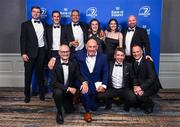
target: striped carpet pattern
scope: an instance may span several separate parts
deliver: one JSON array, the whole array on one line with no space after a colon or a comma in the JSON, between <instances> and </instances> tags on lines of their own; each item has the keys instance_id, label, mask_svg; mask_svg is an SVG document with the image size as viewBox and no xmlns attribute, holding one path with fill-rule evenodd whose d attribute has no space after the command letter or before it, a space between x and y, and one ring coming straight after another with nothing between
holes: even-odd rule
<instances>
[{"instance_id":1,"label":"striped carpet pattern","mask_svg":"<svg viewBox=\"0 0 180 127\"><path fill-rule=\"evenodd\" d=\"M65 121L63 125L58 125L55 120L56 118L56 111L54 103L52 97L51 93L46 94L46 100L43 102L39 100L38 96L31 97L31 103L25 104L24 101L23 88L0 88L0 127L54 127L58 126L65 127L180 127L180 89L172 90L168 89L164 89L159 92L159 97L154 97L155 104L155 108L153 113L148 115L143 113L140 109L136 108L131 108L129 113L122 110L122 106L113 105L112 109L108 111L104 110L104 107L100 107L99 111L93 112L93 119L92 123L86 123L83 119L83 114L84 110L81 104L76 105L76 111L71 114L64 114Z\"/></svg>"}]
</instances>

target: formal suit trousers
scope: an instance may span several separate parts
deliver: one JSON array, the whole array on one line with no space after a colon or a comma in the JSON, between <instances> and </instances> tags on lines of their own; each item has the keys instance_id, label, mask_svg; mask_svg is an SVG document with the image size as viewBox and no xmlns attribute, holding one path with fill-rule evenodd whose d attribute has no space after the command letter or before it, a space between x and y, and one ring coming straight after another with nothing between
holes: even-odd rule
<instances>
[{"instance_id":1,"label":"formal suit trousers","mask_svg":"<svg viewBox=\"0 0 180 127\"><path fill-rule=\"evenodd\" d=\"M66 113L67 111L72 112L73 108L73 95L70 93L69 92L67 93L64 91L58 88L54 88L56 89L53 89L53 95L54 101L56 105L57 111L58 112L60 113L62 110L62 105L63 107Z\"/></svg>"},{"instance_id":2,"label":"formal suit trousers","mask_svg":"<svg viewBox=\"0 0 180 127\"><path fill-rule=\"evenodd\" d=\"M108 105L112 103L112 98L114 97L118 97L123 100L121 101L127 105L134 105L132 104L136 103L136 98L131 90L130 90L126 88L122 88L118 89L114 88L109 88L103 93L99 93L98 95L98 99L101 99L105 101L106 105Z\"/></svg>"},{"instance_id":3,"label":"formal suit trousers","mask_svg":"<svg viewBox=\"0 0 180 127\"><path fill-rule=\"evenodd\" d=\"M81 100L85 110L87 112L93 111L97 110L96 97L95 93L94 95L90 89L87 93L81 95Z\"/></svg>"},{"instance_id":4,"label":"formal suit trousers","mask_svg":"<svg viewBox=\"0 0 180 127\"><path fill-rule=\"evenodd\" d=\"M154 93L155 92L151 90L147 90L143 92L145 93L141 96L137 95L134 94L135 98L136 96L137 104L141 106L141 108L145 109L146 108L153 106L154 104L151 97Z\"/></svg>"},{"instance_id":5,"label":"formal suit trousers","mask_svg":"<svg viewBox=\"0 0 180 127\"><path fill-rule=\"evenodd\" d=\"M43 46L42 48L38 48L38 53L36 58L32 58L30 57L28 62L24 62L25 70L25 88L24 93L26 97L30 97L30 89L32 77L33 70L35 69L35 73L37 74L37 77L39 88L40 95L42 93L44 93L44 65L45 55L46 51L45 53L45 49Z\"/></svg>"}]
</instances>

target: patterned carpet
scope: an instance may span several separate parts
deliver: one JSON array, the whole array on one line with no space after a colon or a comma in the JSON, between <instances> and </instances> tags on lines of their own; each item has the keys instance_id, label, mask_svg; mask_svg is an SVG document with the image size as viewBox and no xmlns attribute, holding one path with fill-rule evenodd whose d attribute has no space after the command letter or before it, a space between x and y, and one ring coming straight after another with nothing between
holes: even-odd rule
<instances>
[{"instance_id":1,"label":"patterned carpet","mask_svg":"<svg viewBox=\"0 0 180 127\"><path fill-rule=\"evenodd\" d=\"M109 111L105 111L103 106L97 111L93 113L93 119L92 123L86 123L83 119L83 107L79 104L76 111L72 114L68 115L64 114L65 122L63 125L57 125L55 119L56 115L56 111L52 97L50 92L46 97L45 102L39 101L39 97L32 97L31 102L26 104L22 101L24 100L23 89L21 88L0 88L0 127L54 127L58 126L65 127L118 127L174 127L180 127L180 90L161 90L158 97L154 97L155 104L155 108L153 113L148 115L143 113L140 109L131 108L130 112L123 111L122 106L113 105L113 108Z\"/></svg>"}]
</instances>

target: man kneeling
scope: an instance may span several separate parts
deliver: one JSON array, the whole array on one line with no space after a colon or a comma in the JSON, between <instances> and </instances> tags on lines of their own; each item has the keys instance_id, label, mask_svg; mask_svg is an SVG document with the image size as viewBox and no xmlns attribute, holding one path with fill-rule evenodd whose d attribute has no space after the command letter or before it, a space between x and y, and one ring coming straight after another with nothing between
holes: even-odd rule
<instances>
[{"instance_id":1,"label":"man kneeling","mask_svg":"<svg viewBox=\"0 0 180 127\"><path fill-rule=\"evenodd\" d=\"M132 87L134 76L131 64L126 62L124 62L125 57L125 53L124 49L117 47L119 48L116 48L114 56L115 61L114 61L109 64L109 81L107 91L106 89L105 93L100 93L98 94L98 98L104 100L106 105L105 109L111 109L112 105L112 98L115 97L119 97L125 105L124 104L124 109L125 111L129 111L129 107L130 105L135 103L136 100L133 97Z\"/></svg>"},{"instance_id":2,"label":"man kneeling","mask_svg":"<svg viewBox=\"0 0 180 127\"><path fill-rule=\"evenodd\" d=\"M60 58L56 59L56 61L54 67L51 71L51 76L53 87L53 97L56 105L57 111L56 122L59 124L63 124L64 121L62 113L62 106L64 107L65 113L70 113L74 110L73 103L73 96L76 92L76 89L74 84L77 79L79 79L82 84L83 80L83 79L80 74L79 69L78 63L74 60L71 60L69 59L70 55L70 50L68 46L66 45L61 45L59 50L58 52L60 56Z\"/></svg>"}]
</instances>

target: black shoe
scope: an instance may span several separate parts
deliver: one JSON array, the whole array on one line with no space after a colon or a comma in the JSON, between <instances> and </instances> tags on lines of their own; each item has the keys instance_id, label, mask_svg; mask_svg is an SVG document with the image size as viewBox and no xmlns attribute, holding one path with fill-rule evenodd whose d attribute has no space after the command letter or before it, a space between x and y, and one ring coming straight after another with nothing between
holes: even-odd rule
<instances>
[{"instance_id":1,"label":"black shoe","mask_svg":"<svg viewBox=\"0 0 180 127\"><path fill-rule=\"evenodd\" d=\"M144 113L146 114L149 114L153 112L154 107L154 103L152 102L148 104L150 105L148 107L147 105L144 109Z\"/></svg>"},{"instance_id":2,"label":"black shoe","mask_svg":"<svg viewBox=\"0 0 180 127\"><path fill-rule=\"evenodd\" d=\"M64 123L64 119L62 113L57 113L56 120L57 123L59 124L63 124Z\"/></svg>"},{"instance_id":3,"label":"black shoe","mask_svg":"<svg viewBox=\"0 0 180 127\"><path fill-rule=\"evenodd\" d=\"M44 94L40 94L39 98L41 101L45 101L45 95Z\"/></svg>"},{"instance_id":4,"label":"black shoe","mask_svg":"<svg viewBox=\"0 0 180 127\"><path fill-rule=\"evenodd\" d=\"M147 114L149 114L153 112L153 107L149 107L149 108L144 109L144 113Z\"/></svg>"},{"instance_id":5,"label":"black shoe","mask_svg":"<svg viewBox=\"0 0 180 127\"><path fill-rule=\"evenodd\" d=\"M30 97L25 97L24 101L25 103L29 103L30 101Z\"/></svg>"},{"instance_id":6,"label":"black shoe","mask_svg":"<svg viewBox=\"0 0 180 127\"><path fill-rule=\"evenodd\" d=\"M128 105L124 105L123 110L127 112L129 112L130 108Z\"/></svg>"},{"instance_id":7,"label":"black shoe","mask_svg":"<svg viewBox=\"0 0 180 127\"><path fill-rule=\"evenodd\" d=\"M105 106L105 110L110 110L112 108L112 104L108 104Z\"/></svg>"}]
</instances>

